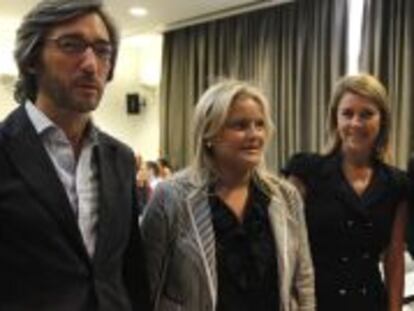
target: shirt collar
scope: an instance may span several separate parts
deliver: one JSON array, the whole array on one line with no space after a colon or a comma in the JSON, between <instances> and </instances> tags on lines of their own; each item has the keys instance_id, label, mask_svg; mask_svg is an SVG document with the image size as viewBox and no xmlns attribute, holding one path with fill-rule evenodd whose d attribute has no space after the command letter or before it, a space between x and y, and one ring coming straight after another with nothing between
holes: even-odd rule
<instances>
[{"instance_id":1,"label":"shirt collar","mask_svg":"<svg viewBox=\"0 0 414 311\"><path fill-rule=\"evenodd\" d=\"M25 109L27 113L29 118L35 129L37 134L41 136L51 129L63 132L55 123L51 120L35 105L28 100L25 104ZM94 125L92 121L90 121L87 126L86 132L86 137L84 137L86 144L96 145L98 140L98 130Z\"/></svg>"},{"instance_id":2,"label":"shirt collar","mask_svg":"<svg viewBox=\"0 0 414 311\"><path fill-rule=\"evenodd\" d=\"M33 125L36 131L39 135L43 134L47 129L52 128L58 128L44 113L33 104L31 102L27 101L25 104L25 109L31 122Z\"/></svg>"}]
</instances>

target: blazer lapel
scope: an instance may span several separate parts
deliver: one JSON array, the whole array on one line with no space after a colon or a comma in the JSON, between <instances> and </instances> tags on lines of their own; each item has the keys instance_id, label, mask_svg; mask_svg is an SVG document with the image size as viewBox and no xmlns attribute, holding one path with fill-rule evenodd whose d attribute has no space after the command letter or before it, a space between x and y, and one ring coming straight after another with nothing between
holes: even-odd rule
<instances>
[{"instance_id":1,"label":"blazer lapel","mask_svg":"<svg viewBox=\"0 0 414 311\"><path fill-rule=\"evenodd\" d=\"M280 297L281 301L281 305L286 306L287 300L284 298L289 297L289 288L285 287L291 283L285 278L289 278L289 265L290 259L289 257L291 253L288 248L287 223L288 219L287 218L288 216L286 212L288 207L287 207L285 202L281 200L276 196L272 196L271 201L269 207L269 217L275 241L276 247L276 255L278 267L278 274L280 290L281 295Z\"/></svg>"},{"instance_id":2,"label":"blazer lapel","mask_svg":"<svg viewBox=\"0 0 414 311\"><path fill-rule=\"evenodd\" d=\"M331 156L322 167L321 171L323 178L323 184L325 187L324 191L329 192L334 194L337 200L344 202L345 206L349 206L353 210L359 214L365 214L362 209L358 208L359 204L359 199L349 183L346 180L343 174L341 167L341 157L338 153L337 155Z\"/></svg>"},{"instance_id":3,"label":"blazer lapel","mask_svg":"<svg viewBox=\"0 0 414 311\"><path fill-rule=\"evenodd\" d=\"M74 213L69 202L66 192L49 157L41 141L22 106L15 111L5 122L3 130L5 138L4 148L9 156L10 161L14 165L24 181L32 191L33 196L37 197L45 208L59 224L68 237L77 247L83 255L87 255Z\"/></svg>"},{"instance_id":4,"label":"blazer lapel","mask_svg":"<svg viewBox=\"0 0 414 311\"><path fill-rule=\"evenodd\" d=\"M124 172L134 167L131 164L131 168L124 163L124 159L119 151L119 147L109 138L103 133L97 130L97 137L98 143L94 151L95 160L97 161L98 169L99 191L98 220L94 261L111 256L113 249L109 246L117 245L124 242L121 233L125 232L124 226L130 224L130 221L124 222L125 208L131 208L132 213L132 201L127 200L127 192L130 191L132 195L131 181L125 180L130 172Z\"/></svg>"},{"instance_id":5,"label":"blazer lapel","mask_svg":"<svg viewBox=\"0 0 414 311\"><path fill-rule=\"evenodd\" d=\"M110 208L118 204L119 206L120 202L116 199L119 197L119 183L115 168L117 164L116 152L116 148L109 142L105 138L101 133L98 133L98 144L94 152L95 160L97 160L99 185L99 196L98 221L96 243L94 259L110 256L110 254L105 254L105 246L111 239L113 226L113 221L119 217L110 214L116 211L116 209Z\"/></svg>"},{"instance_id":6,"label":"blazer lapel","mask_svg":"<svg viewBox=\"0 0 414 311\"><path fill-rule=\"evenodd\" d=\"M191 193L187 199L187 207L191 222L194 228L196 243L199 247L205 271L212 301L214 306L216 305L217 297L217 282L216 259L215 236L211 217L210 206L209 208L206 189L198 189Z\"/></svg>"}]
</instances>

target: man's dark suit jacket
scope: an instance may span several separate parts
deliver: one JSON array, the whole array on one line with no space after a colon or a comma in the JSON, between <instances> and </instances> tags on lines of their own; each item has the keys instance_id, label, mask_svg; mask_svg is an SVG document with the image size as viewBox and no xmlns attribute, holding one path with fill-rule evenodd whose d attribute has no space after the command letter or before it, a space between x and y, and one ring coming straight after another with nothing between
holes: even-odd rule
<instances>
[{"instance_id":1,"label":"man's dark suit jacket","mask_svg":"<svg viewBox=\"0 0 414 311\"><path fill-rule=\"evenodd\" d=\"M0 126L0 310L15 311L115 311L146 310L147 292L147 285L139 232L136 205L134 158L131 150L106 134L98 132L98 145L94 151L98 160L99 176L99 215L95 253L92 259L88 256L81 234L64 188L51 161L22 105L12 113Z\"/></svg>"}]
</instances>

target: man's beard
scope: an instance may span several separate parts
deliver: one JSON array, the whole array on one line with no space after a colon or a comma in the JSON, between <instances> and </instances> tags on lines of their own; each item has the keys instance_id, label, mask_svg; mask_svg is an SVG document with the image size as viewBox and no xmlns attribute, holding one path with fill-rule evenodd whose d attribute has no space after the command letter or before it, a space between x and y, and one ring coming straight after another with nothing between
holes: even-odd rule
<instances>
[{"instance_id":1,"label":"man's beard","mask_svg":"<svg viewBox=\"0 0 414 311\"><path fill-rule=\"evenodd\" d=\"M54 105L65 110L81 113L86 113L95 110L99 104L102 94L101 90L96 90L97 94L92 98L82 97L79 90L76 90L76 83L97 83L94 79L86 74L80 77L72 79L67 87L57 76L55 76L46 70L46 69L42 77L42 81L43 89L46 94L52 101ZM75 92L79 91L79 93Z\"/></svg>"}]
</instances>

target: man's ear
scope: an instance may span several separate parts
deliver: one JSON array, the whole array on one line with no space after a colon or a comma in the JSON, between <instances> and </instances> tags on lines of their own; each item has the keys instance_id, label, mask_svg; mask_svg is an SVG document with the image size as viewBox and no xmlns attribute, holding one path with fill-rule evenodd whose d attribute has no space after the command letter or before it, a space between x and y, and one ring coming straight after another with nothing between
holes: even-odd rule
<instances>
[{"instance_id":1,"label":"man's ear","mask_svg":"<svg viewBox=\"0 0 414 311\"><path fill-rule=\"evenodd\" d=\"M39 71L40 66L41 68L40 62L33 59L30 59L32 60L28 60L24 65L23 63L24 70L27 74L34 75L36 75Z\"/></svg>"}]
</instances>

